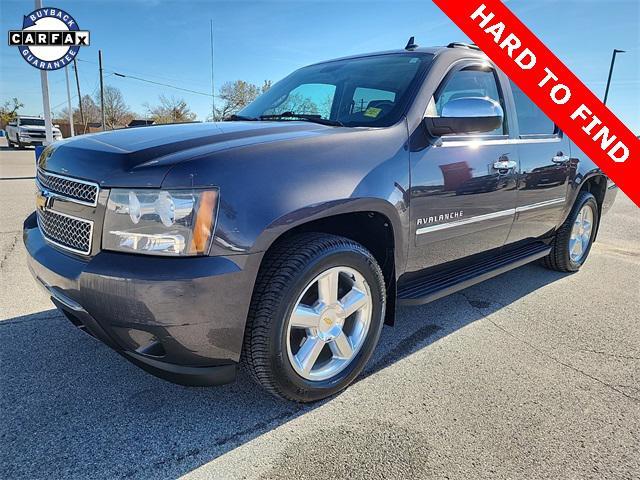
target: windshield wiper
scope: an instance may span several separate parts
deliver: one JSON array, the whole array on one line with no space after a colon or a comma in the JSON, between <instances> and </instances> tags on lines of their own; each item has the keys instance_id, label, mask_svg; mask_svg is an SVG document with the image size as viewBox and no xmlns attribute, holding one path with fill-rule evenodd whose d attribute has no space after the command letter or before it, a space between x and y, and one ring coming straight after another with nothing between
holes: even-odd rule
<instances>
[{"instance_id":1,"label":"windshield wiper","mask_svg":"<svg viewBox=\"0 0 640 480\"><path fill-rule=\"evenodd\" d=\"M280 114L262 115L258 118L261 120L278 120L290 118L306 120L307 121L324 125L333 126L345 126L342 122L336 120L326 119L322 118L320 115L304 114L299 114L292 112L285 112Z\"/></svg>"},{"instance_id":2,"label":"windshield wiper","mask_svg":"<svg viewBox=\"0 0 640 480\"><path fill-rule=\"evenodd\" d=\"M233 114L224 118L223 121L256 121L261 120L258 118L245 116Z\"/></svg>"}]
</instances>

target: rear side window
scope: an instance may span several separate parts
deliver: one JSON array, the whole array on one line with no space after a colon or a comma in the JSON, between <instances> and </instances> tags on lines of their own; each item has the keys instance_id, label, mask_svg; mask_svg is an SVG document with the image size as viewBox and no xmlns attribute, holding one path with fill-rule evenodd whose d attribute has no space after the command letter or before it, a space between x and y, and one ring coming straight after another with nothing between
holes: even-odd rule
<instances>
[{"instance_id":1,"label":"rear side window","mask_svg":"<svg viewBox=\"0 0 640 480\"><path fill-rule=\"evenodd\" d=\"M473 67L469 67L455 73L450 78L443 89L434 98L436 114L441 116L443 106L449 101L461 98L474 98L478 97L485 98L489 98L499 103L505 111L504 102L497 84L496 76L492 69L482 69ZM487 132L486 135L506 135L505 122L503 118L503 124L495 130L491 132Z\"/></svg>"},{"instance_id":2,"label":"rear side window","mask_svg":"<svg viewBox=\"0 0 640 480\"><path fill-rule=\"evenodd\" d=\"M553 135L556 131L555 124L531 101L517 85L510 80L511 87L514 99L519 127L520 135Z\"/></svg>"}]
</instances>

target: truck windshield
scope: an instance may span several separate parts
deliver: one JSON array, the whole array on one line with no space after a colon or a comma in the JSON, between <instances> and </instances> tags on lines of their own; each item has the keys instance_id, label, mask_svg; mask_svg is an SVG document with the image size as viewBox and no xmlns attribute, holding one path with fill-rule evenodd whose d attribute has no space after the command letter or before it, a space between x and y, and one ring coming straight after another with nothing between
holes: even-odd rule
<instances>
[{"instance_id":1,"label":"truck windshield","mask_svg":"<svg viewBox=\"0 0 640 480\"><path fill-rule=\"evenodd\" d=\"M404 113L412 94L431 61L434 55L418 52L406 52L333 61L305 67L294 72L276 84L239 112L231 119L276 120L299 120L304 117L316 118L347 126L389 126L395 124Z\"/></svg>"},{"instance_id":2,"label":"truck windshield","mask_svg":"<svg viewBox=\"0 0 640 480\"><path fill-rule=\"evenodd\" d=\"M46 124L45 123L44 119L37 119L21 118L18 123L22 126L43 126Z\"/></svg>"}]
</instances>

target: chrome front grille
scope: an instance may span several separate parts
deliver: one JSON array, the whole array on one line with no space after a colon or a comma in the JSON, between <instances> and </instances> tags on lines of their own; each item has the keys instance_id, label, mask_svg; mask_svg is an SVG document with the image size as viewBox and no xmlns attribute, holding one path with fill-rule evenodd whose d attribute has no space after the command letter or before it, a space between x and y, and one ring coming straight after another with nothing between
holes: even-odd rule
<instances>
[{"instance_id":1,"label":"chrome front grille","mask_svg":"<svg viewBox=\"0 0 640 480\"><path fill-rule=\"evenodd\" d=\"M91 252L91 246L93 227L93 222L89 220L83 219L54 211L37 209L38 224L42 233L47 240L63 248L80 254L87 255Z\"/></svg>"},{"instance_id":2,"label":"chrome front grille","mask_svg":"<svg viewBox=\"0 0 640 480\"><path fill-rule=\"evenodd\" d=\"M95 206L97 201L99 186L95 183L54 174L38 169L37 178L42 187L53 193L73 200L79 203Z\"/></svg>"}]
</instances>

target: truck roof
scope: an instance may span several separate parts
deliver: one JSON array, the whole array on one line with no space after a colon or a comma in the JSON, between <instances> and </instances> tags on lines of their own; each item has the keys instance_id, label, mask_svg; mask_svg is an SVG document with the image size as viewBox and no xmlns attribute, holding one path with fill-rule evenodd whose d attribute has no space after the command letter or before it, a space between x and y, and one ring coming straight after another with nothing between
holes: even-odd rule
<instances>
[{"instance_id":1,"label":"truck roof","mask_svg":"<svg viewBox=\"0 0 640 480\"><path fill-rule=\"evenodd\" d=\"M396 49L359 54L352 55L328 60L315 63L315 65L345 60L381 55L404 54L408 54L415 52L431 54L435 56L446 51L452 51L457 50L463 53L486 58L486 56L476 45L463 42L452 42L445 46L419 47L411 49Z\"/></svg>"}]
</instances>

